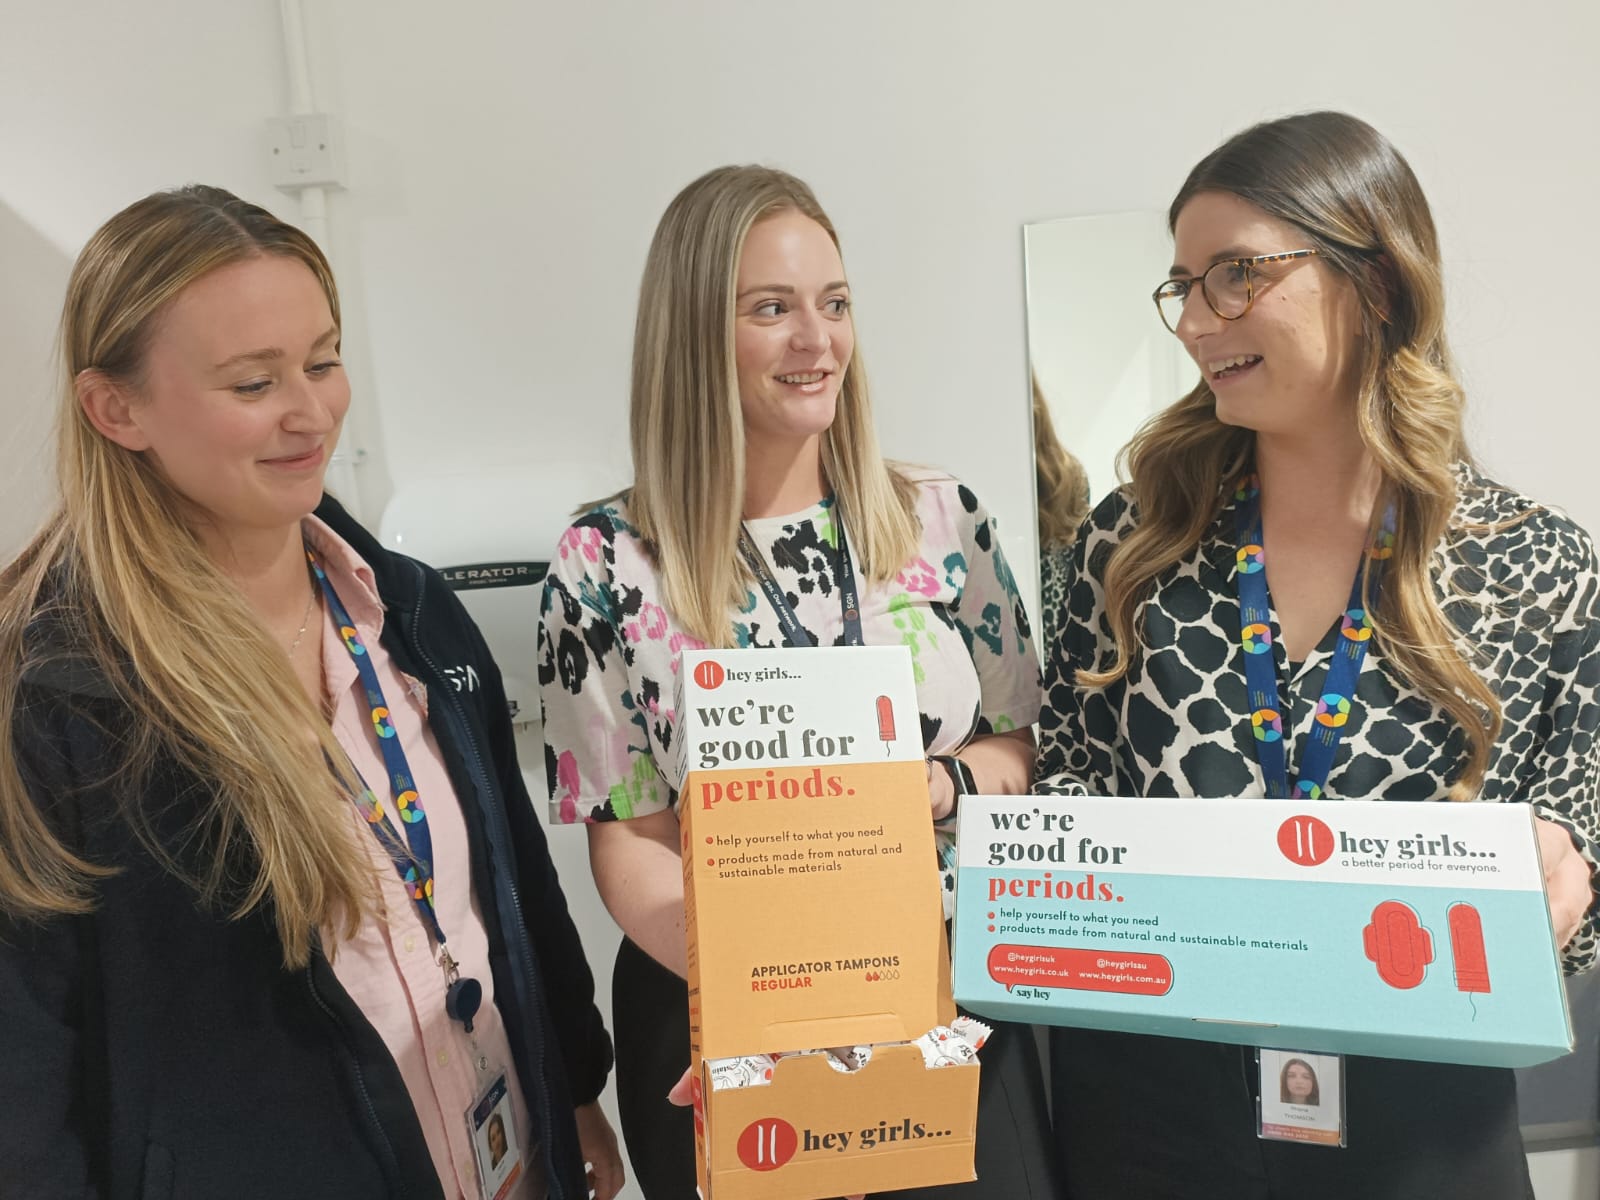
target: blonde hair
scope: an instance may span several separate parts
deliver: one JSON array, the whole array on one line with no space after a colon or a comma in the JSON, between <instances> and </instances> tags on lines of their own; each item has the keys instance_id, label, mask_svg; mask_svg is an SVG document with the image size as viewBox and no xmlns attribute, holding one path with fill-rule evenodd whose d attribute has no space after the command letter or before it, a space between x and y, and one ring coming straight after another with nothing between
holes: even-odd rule
<instances>
[{"instance_id":1,"label":"blonde hair","mask_svg":"<svg viewBox=\"0 0 1600 1200\"><path fill-rule=\"evenodd\" d=\"M1058 436L1038 379L1035 375L1032 380L1032 410L1035 456L1039 536L1041 551L1070 549L1091 504L1087 474L1080 460L1064 447Z\"/></svg>"},{"instance_id":2,"label":"blonde hair","mask_svg":"<svg viewBox=\"0 0 1600 1200\"><path fill-rule=\"evenodd\" d=\"M1396 544L1383 576L1381 602L1371 616L1376 639L1399 673L1447 713L1466 735L1466 763L1450 788L1453 799L1471 798L1479 790L1501 719L1498 698L1466 660L1436 595L1433 569L1456 505L1455 463L1469 459L1463 432L1464 395L1454 373L1444 334L1444 290L1436 231L1426 199L1410 167L1396 149L1371 126L1344 113L1318 111L1260 124L1234 136L1196 165L1168 210L1172 229L1188 200L1205 191L1232 194L1301 229L1324 263L1351 281L1360 307L1362 360L1356 414L1359 433L1383 480L1373 528L1389 503L1395 508ZM1253 455L1254 433L1218 422L1214 395L1205 382L1141 427L1122 455L1138 522L1111 554L1105 573L1106 613L1115 641L1115 656L1102 670L1077 672L1079 685L1103 687L1125 676L1138 648L1138 613L1159 575L1189 554L1219 514L1226 490L1245 470Z\"/></svg>"},{"instance_id":3,"label":"blonde hair","mask_svg":"<svg viewBox=\"0 0 1600 1200\"><path fill-rule=\"evenodd\" d=\"M305 234L218 188L192 186L148 196L117 214L89 239L70 276L59 336L63 369L58 443L59 503L39 534L0 574L0 832L0 913L31 921L92 910L95 879L110 873L62 842L22 779L19 719L25 676L53 660L75 659L92 667L127 711L121 728L109 731L112 757L103 776L82 784L111 792L141 842L162 865L235 918L269 907L289 966L308 962L314 931L332 927L349 937L375 894L370 860L352 831L337 789L351 784L354 771L287 661L238 590L201 547L185 503L148 455L117 446L93 428L77 399L75 381L91 370L138 391L146 354L168 305L189 284L221 266L268 254L298 260L318 278L337 324L340 305L324 255ZM164 777L167 763L201 780L200 819L176 849L157 833L141 793ZM28 630L37 619L49 635Z\"/></svg>"},{"instance_id":4,"label":"blonde hair","mask_svg":"<svg viewBox=\"0 0 1600 1200\"><path fill-rule=\"evenodd\" d=\"M838 247L837 232L806 184L782 171L753 165L723 167L705 174L682 190L667 208L652 239L642 279L633 353L630 418L634 481L628 500L629 515L661 572L667 604L690 633L712 647L732 642L731 613L744 602L751 580L736 551L744 493L744 431L734 347L736 279L745 238L756 222L787 211L798 212L818 223ZM883 461L872 422L864 365L858 348L846 368L833 424L823 437L821 461L860 567L873 581L888 581L914 555L920 534L915 514L915 485Z\"/></svg>"}]
</instances>

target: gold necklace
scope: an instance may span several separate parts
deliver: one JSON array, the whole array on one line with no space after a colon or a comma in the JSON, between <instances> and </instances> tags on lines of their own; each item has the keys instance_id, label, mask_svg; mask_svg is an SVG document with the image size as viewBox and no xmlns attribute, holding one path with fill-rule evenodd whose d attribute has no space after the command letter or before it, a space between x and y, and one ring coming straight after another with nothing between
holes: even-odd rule
<instances>
[{"instance_id":1,"label":"gold necklace","mask_svg":"<svg viewBox=\"0 0 1600 1200\"><path fill-rule=\"evenodd\" d=\"M316 582L313 578L311 582L311 589L300 627L288 651L288 656L292 661L309 625L309 620L312 609L319 593Z\"/></svg>"}]
</instances>

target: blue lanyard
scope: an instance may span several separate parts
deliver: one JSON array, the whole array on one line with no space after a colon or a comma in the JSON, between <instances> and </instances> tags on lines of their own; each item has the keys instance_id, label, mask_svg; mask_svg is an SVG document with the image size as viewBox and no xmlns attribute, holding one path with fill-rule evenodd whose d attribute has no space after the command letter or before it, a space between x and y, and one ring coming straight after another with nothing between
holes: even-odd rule
<instances>
[{"instance_id":1,"label":"blue lanyard","mask_svg":"<svg viewBox=\"0 0 1600 1200\"><path fill-rule=\"evenodd\" d=\"M741 522L738 547L749 568L756 577L777 617L784 634L785 644L790 647L815 647L816 641L804 627L750 535L746 526ZM836 585L840 600L845 646L863 646L864 642L853 563L842 522L834 521L837 540L836 563Z\"/></svg>"},{"instance_id":2,"label":"blue lanyard","mask_svg":"<svg viewBox=\"0 0 1600 1200\"><path fill-rule=\"evenodd\" d=\"M365 694L373 728L393 791L395 810L407 833L405 841L386 817L382 802L363 778L363 795L352 798L395 868L426 927L431 930L441 950L441 965L447 978L446 1009L448 1016L463 1023L468 1033L473 1031L473 1017L481 1002L481 986L474 979L461 977L457 965L445 945L446 939L436 912L431 833L424 809L371 658L355 624L316 557L308 547L306 556L340 632L341 638L356 667Z\"/></svg>"},{"instance_id":3,"label":"blue lanyard","mask_svg":"<svg viewBox=\"0 0 1600 1200\"><path fill-rule=\"evenodd\" d=\"M1394 509L1388 508L1382 529L1365 553L1341 622L1340 635L1301 755L1298 777L1290 781L1284 744L1283 715L1273 654L1270 602L1266 576L1259 482L1254 474L1241 482L1235 496L1238 544L1236 576L1240 603L1241 649L1251 709L1251 731L1269 799L1318 799L1324 794L1339 742L1355 708L1355 689L1373 631L1363 589L1370 575L1370 595L1377 601L1383 561L1394 553Z\"/></svg>"}]
</instances>

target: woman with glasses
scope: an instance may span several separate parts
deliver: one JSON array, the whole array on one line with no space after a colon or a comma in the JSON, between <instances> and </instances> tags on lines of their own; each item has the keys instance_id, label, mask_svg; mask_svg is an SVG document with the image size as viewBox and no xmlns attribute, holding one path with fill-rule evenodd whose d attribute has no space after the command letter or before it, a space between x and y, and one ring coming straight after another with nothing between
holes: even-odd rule
<instances>
[{"instance_id":1,"label":"woman with glasses","mask_svg":"<svg viewBox=\"0 0 1600 1200\"><path fill-rule=\"evenodd\" d=\"M1600 678L1600 583L1591 539L1568 519L1483 476L1473 465L1462 432L1463 396L1444 339L1442 271L1431 213L1408 164L1378 132L1348 115L1317 112L1262 124L1238 134L1196 165L1169 209L1175 265L1154 296L1162 318L1202 371L1196 388L1143 427L1126 451L1130 482L1093 511L1074 555L1060 640L1048 669L1037 790L1131 796L1323 798L1534 803L1552 919L1570 971L1595 960L1594 862ZM1064 1029L1051 1037L1058 1143L1073 1198L1490 1197L1530 1196L1511 1071L1351 1057L1344 1060L1348 1147L1337 1150L1257 1137L1256 1097L1270 1093L1249 1047ZM1346 720L1316 723L1315 713L1336 708Z\"/></svg>"},{"instance_id":2,"label":"woman with glasses","mask_svg":"<svg viewBox=\"0 0 1600 1200\"><path fill-rule=\"evenodd\" d=\"M947 902L952 884L953 810L960 792L1026 790L1032 767L1040 682L1027 619L992 520L972 492L946 474L890 464L879 453L837 233L809 187L790 175L761 166L713 169L683 189L661 217L646 260L635 335L631 411L635 484L583 514L561 539L543 597L540 676L553 821L586 823L597 890L625 933L613 975L619 1106L629 1157L646 1200L694 1200L696 1177L692 1115L666 1098L690 1064L683 875L674 784L667 772L675 729L674 680L683 648L903 645L911 649L929 772L930 802ZM1055 1196L1043 1083L1029 1030L1000 1025L983 1049L977 1123L976 1182L895 1194L1009 1199Z\"/></svg>"}]
</instances>

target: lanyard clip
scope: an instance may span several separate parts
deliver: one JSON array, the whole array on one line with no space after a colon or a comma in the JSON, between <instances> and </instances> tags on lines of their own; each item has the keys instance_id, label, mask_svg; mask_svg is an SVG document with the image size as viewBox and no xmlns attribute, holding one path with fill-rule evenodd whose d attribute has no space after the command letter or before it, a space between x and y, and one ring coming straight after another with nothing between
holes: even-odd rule
<instances>
[{"instance_id":1,"label":"lanyard clip","mask_svg":"<svg viewBox=\"0 0 1600 1200\"><path fill-rule=\"evenodd\" d=\"M440 965L445 973L447 984L453 984L460 978L459 966L449 952L446 946L440 945Z\"/></svg>"}]
</instances>

